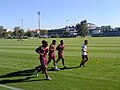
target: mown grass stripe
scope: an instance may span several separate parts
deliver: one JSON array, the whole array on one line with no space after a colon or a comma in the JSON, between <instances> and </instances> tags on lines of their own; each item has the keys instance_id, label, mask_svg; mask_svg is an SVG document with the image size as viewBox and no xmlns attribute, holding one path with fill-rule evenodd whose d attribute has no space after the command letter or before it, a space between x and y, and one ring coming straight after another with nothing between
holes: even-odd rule
<instances>
[{"instance_id":1,"label":"mown grass stripe","mask_svg":"<svg viewBox=\"0 0 120 90\"><path fill-rule=\"evenodd\" d=\"M7 89L16 90L25 90L23 89L17 88L5 85L1 84L0 83L0 87L9 88Z\"/></svg>"}]
</instances>

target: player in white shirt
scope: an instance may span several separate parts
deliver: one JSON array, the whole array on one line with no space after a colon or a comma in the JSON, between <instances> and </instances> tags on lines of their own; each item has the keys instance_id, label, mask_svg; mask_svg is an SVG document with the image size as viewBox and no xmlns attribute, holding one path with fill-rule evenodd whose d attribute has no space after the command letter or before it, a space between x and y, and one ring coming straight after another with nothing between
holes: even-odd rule
<instances>
[{"instance_id":1,"label":"player in white shirt","mask_svg":"<svg viewBox=\"0 0 120 90\"><path fill-rule=\"evenodd\" d=\"M80 64L80 68L83 64L83 67L85 67L84 63L85 65L85 62L89 61L88 60L88 53L87 48L88 40L84 40L84 43L82 47L82 60Z\"/></svg>"}]
</instances>

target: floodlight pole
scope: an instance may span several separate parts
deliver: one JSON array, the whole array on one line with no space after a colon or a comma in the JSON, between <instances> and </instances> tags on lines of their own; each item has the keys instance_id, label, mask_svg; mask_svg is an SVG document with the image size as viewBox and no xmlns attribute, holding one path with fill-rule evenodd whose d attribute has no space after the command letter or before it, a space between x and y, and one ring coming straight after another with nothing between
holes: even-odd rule
<instances>
[{"instance_id":1,"label":"floodlight pole","mask_svg":"<svg viewBox=\"0 0 120 90\"><path fill-rule=\"evenodd\" d=\"M38 14L38 24L39 36L40 38L40 11L36 14Z\"/></svg>"},{"instance_id":2,"label":"floodlight pole","mask_svg":"<svg viewBox=\"0 0 120 90\"><path fill-rule=\"evenodd\" d=\"M68 26L68 20L66 20L67 22L67 28Z\"/></svg>"},{"instance_id":3,"label":"floodlight pole","mask_svg":"<svg viewBox=\"0 0 120 90\"><path fill-rule=\"evenodd\" d=\"M68 30L68 20L66 20L67 22L66 30Z\"/></svg>"},{"instance_id":4,"label":"floodlight pole","mask_svg":"<svg viewBox=\"0 0 120 90\"><path fill-rule=\"evenodd\" d=\"M23 31L23 17L21 20L21 27Z\"/></svg>"},{"instance_id":5,"label":"floodlight pole","mask_svg":"<svg viewBox=\"0 0 120 90\"><path fill-rule=\"evenodd\" d=\"M38 28L40 31L40 12L38 12Z\"/></svg>"}]
</instances>

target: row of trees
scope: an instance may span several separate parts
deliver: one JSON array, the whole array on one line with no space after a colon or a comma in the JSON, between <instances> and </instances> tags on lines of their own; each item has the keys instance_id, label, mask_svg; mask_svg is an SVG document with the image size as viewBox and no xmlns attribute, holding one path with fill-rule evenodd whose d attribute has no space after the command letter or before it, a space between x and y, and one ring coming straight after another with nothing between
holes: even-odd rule
<instances>
[{"instance_id":1,"label":"row of trees","mask_svg":"<svg viewBox=\"0 0 120 90\"><path fill-rule=\"evenodd\" d=\"M40 32L36 33L38 32L34 32L29 30L25 32L24 30L19 27L18 26L13 29L15 31L9 31L7 32L6 28L5 30L3 26L0 26L0 38L5 37L9 37L20 36L18 37L24 36L33 37L37 37L45 35L49 34L48 33L48 31L46 30L39 30ZM77 24L76 25L75 27L78 33L78 35L82 36L80 37L86 37L84 36L88 35L89 31L88 30L87 20L84 20L79 23ZM69 33L67 32L62 33L67 36Z\"/></svg>"},{"instance_id":2,"label":"row of trees","mask_svg":"<svg viewBox=\"0 0 120 90\"><path fill-rule=\"evenodd\" d=\"M13 31L7 31L7 29L6 29L2 26L0 26L0 38L4 38L8 37L6 38L18 36L19 37L23 36L34 37L39 37L41 35L46 35L48 33L47 30L41 30L40 29L40 33L38 32L38 33L33 31L27 30L29 31L24 31L24 30L17 26L18 27L13 28ZM38 29L37 32L38 31L39 31Z\"/></svg>"},{"instance_id":3,"label":"row of trees","mask_svg":"<svg viewBox=\"0 0 120 90\"><path fill-rule=\"evenodd\" d=\"M0 38L5 37L17 36L21 36L24 35L24 30L20 29L20 27L16 27L15 26L14 31L8 31L8 33L6 28L5 30L3 26L0 26Z\"/></svg>"}]
</instances>

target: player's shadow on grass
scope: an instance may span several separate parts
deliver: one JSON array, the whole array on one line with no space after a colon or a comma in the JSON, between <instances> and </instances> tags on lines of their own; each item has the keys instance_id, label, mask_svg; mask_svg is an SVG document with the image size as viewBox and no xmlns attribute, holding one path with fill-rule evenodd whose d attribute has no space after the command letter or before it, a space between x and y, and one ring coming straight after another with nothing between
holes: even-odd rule
<instances>
[{"instance_id":1,"label":"player's shadow on grass","mask_svg":"<svg viewBox=\"0 0 120 90\"><path fill-rule=\"evenodd\" d=\"M0 84L6 84L6 83L33 82L33 81L45 81L46 79L40 79L35 76L35 69L28 69L28 70L18 71L18 72L7 73L7 74L3 75L0 76L0 79L2 79L2 80L0 80ZM19 79L12 79L13 76L15 78L15 77L18 77ZM34 75L33 77L32 75ZM35 80L33 80L35 78ZM3 79L3 78L5 78ZM22 78L22 79L21 79Z\"/></svg>"},{"instance_id":2,"label":"player's shadow on grass","mask_svg":"<svg viewBox=\"0 0 120 90\"><path fill-rule=\"evenodd\" d=\"M79 66L75 66L73 67L68 67L66 68L62 67L64 68L60 68L58 69L63 70L74 69L79 68ZM55 71L55 69L54 68L50 68L49 66L48 71Z\"/></svg>"},{"instance_id":3,"label":"player's shadow on grass","mask_svg":"<svg viewBox=\"0 0 120 90\"><path fill-rule=\"evenodd\" d=\"M2 79L5 78L4 80L0 80L0 84L6 84L6 83L20 83L21 82L45 81L46 79L39 79L39 78L36 78L36 76L32 76L32 75L35 75L35 69L28 69L28 70L18 71L18 72L11 72L11 73L7 73L8 74L2 75L0 76L0 79ZM75 67L60 68L60 70L66 70L66 69L75 69L75 68L80 68L77 66ZM22 79L13 79L13 80L11 80L12 79L12 77L18 77L21 78L21 76L24 76L24 77L22 77ZM53 68L49 68L48 71L55 71L55 69ZM24 77L26 77L25 79ZM33 80L35 78L35 80ZM7 78L7 79L6 78ZM23 78L24 78L24 79Z\"/></svg>"},{"instance_id":4,"label":"player's shadow on grass","mask_svg":"<svg viewBox=\"0 0 120 90\"><path fill-rule=\"evenodd\" d=\"M40 78L36 79L36 77L26 77L25 79L15 79L11 80L11 79L0 80L0 84L15 83L28 82L33 82L36 81L34 82L39 81L46 81L46 79L38 79ZM29 80L32 78L32 79L35 78L35 80Z\"/></svg>"},{"instance_id":5,"label":"player's shadow on grass","mask_svg":"<svg viewBox=\"0 0 120 90\"><path fill-rule=\"evenodd\" d=\"M36 69L30 69L26 70L20 71L9 73L8 73L5 75L0 76L0 78L7 78L12 77L25 76L30 76L34 74L35 70Z\"/></svg>"}]
</instances>

